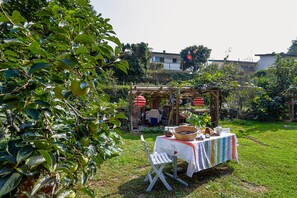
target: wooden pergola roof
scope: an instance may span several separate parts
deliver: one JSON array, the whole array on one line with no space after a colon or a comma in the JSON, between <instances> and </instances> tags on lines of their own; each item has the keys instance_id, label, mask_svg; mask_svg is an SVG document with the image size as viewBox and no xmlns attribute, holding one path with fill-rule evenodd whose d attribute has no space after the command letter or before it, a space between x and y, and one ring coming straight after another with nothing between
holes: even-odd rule
<instances>
[{"instance_id":1,"label":"wooden pergola roof","mask_svg":"<svg viewBox=\"0 0 297 198\"><path fill-rule=\"evenodd\" d=\"M163 94L167 94L165 95L176 93L177 91L182 95L197 95L208 92L219 90L219 88L212 87L198 86L200 87L188 86L175 87L167 86L138 86L134 85L132 86L131 87L131 93L134 95L141 95L148 94L150 95L154 94L158 94L162 95Z\"/></svg>"},{"instance_id":2,"label":"wooden pergola roof","mask_svg":"<svg viewBox=\"0 0 297 198\"><path fill-rule=\"evenodd\" d=\"M132 112L134 107L133 103L133 99L138 95L160 97L160 98L164 98L168 97L172 94L176 94L177 100L178 102L180 98L185 97L189 97L198 95L206 93L209 93L211 97L210 98L210 111L212 118L212 124L214 125L218 125L219 115L219 95L220 89L216 87L210 87L198 85L196 86L180 86L182 87L174 86L168 86L164 85L156 86L142 86L132 85L130 88L130 112ZM176 102L175 109L176 107L177 113L179 110L179 104L180 103ZM132 116L130 116L131 122L131 128L132 126ZM178 119L178 114L176 116L176 123Z\"/></svg>"}]
</instances>

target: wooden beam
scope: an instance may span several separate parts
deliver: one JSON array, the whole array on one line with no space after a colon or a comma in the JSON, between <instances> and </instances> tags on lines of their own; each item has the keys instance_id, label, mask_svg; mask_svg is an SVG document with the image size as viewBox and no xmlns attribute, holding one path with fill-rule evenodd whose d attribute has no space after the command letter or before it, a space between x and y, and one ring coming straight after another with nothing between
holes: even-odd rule
<instances>
[{"instance_id":1,"label":"wooden beam","mask_svg":"<svg viewBox=\"0 0 297 198\"><path fill-rule=\"evenodd\" d=\"M294 104L295 100L294 102L294 97L292 97L291 101L292 107L291 105L292 110L291 108L292 112L292 120L294 120L294 116L295 118L294 113Z\"/></svg>"},{"instance_id":2,"label":"wooden beam","mask_svg":"<svg viewBox=\"0 0 297 198\"><path fill-rule=\"evenodd\" d=\"M179 105L180 95L179 91L177 91L176 96L176 125L179 125Z\"/></svg>"},{"instance_id":3,"label":"wooden beam","mask_svg":"<svg viewBox=\"0 0 297 198\"><path fill-rule=\"evenodd\" d=\"M133 110L133 100L132 85L130 88L129 98L130 110L130 116L129 114L130 120L130 131L134 130L133 129L133 118L132 114Z\"/></svg>"}]
</instances>

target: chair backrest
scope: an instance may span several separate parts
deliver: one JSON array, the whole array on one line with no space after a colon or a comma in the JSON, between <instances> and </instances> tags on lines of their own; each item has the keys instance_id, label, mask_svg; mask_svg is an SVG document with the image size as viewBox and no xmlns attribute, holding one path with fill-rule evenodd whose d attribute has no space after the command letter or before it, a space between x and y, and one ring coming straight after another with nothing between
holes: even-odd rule
<instances>
[{"instance_id":1,"label":"chair backrest","mask_svg":"<svg viewBox=\"0 0 297 198\"><path fill-rule=\"evenodd\" d=\"M158 119L156 118L151 117L150 120L150 124L154 126L158 125Z\"/></svg>"},{"instance_id":2,"label":"chair backrest","mask_svg":"<svg viewBox=\"0 0 297 198\"><path fill-rule=\"evenodd\" d=\"M148 151L148 146L142 134L141 136L141 140L144 146L146 154L150 163L153 164L152 160L150 156L149 149Z\"/></svg>"}]
</instances>

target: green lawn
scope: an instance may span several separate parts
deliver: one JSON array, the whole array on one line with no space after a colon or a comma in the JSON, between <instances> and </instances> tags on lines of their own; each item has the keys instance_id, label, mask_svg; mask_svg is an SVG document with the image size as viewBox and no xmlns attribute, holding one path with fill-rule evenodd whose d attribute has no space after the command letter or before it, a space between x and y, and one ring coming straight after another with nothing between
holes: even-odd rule
<instances>
[{"instance_id":1,"label":"green lawn","mask_svg":"<svg viewBox=\"0 0 297 198\"><path fill-rule=\"evenodd\" d=\"M284 123L264 123L245 121L236 121L232 122L221 122L222 127L230 127L232 132L236 133L239 141L238 154L240 163L232 162L227 163L202 172L196 173L191 179L185 175L187 164L180 160L178 165L184 169L179 172L179 176L191 186L186 187L167 177L167 180L174 190L173 192L168 192L161 182L157 182L150 194L145 192L145 190L149 184L142 181L150 167L140 140L140 133L125 133L123 136L124 145L122 145L123 152L119 156L105 162L98 171L97 175L91 182L91 186L95 191L97 197L161 197L283 197L297 197L297 127L290 125L284 129ZM145 137L152 151L155 137L161 134L152 133L144 133ZM169 166L166 171L171 171Z\"/></svg>"}]
</instances>

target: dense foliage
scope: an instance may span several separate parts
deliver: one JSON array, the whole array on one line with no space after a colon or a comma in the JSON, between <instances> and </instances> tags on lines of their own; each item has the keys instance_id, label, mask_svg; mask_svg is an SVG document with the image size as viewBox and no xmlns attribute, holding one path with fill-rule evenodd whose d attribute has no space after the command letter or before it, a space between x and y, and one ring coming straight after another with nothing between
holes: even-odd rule
<instances>
[{"instance_id":1,"label":"dense foliage","mask_svg":"<svg viewBox=\"0 0 297 198\"><path fill-rule=\"evenodd\" d=\"M180 85L185 81L192 79L197 76L195 75L197 74L191 74L187 72L179 71L165 71L167 70L160 71L156 70L158 71L148 70L150 71L147 71L146 75L143 79L143 82L149 84L154 84L159 85L157 84L163 85L175 82Z\"/></svg>"},{"instance_id":2,"label":"dense foliage","mask_svg":"<svg viewBox=\"0 0 297 198\"><path fill-rule=\"evenodd\" d=\"M205 47L202 45L196 46L198 45L193 45L181 50L180 54L181 58L181 62L180 69L182 69L184 71L189 69L195 72L205 63L206 63L209 57L210 57L211 49L209 49L206 47Z\"/></svg>"},{"instance_id":3,"label":"dense foliage","mask_svg":"<svg viewBox=\"0 0 297 198\"><path fill-rule=\"evenodd\" d=\"M240 66L236 64L227 63L220 67L215 64L208 65L201 68L199 73L196 75L198 76L189 82L193 85L197 85L211 87L215 87L220 88L220 107L221 115L225 117L238 117L244 112L248 111L254 96L258 93L259 88L258 88L249 82L250 78L248 74L244 73Z\"/></svg>"},{"instance_id":4,"label":"dense foliage","mask_svg":"<svg viewBox=\"0 0 297 198\"><path fill-rule=\"evenodd\" d=\"M153 62L149 64L148 69L148 70L159 71L163 70L164 68L164 64L160 63L157 63Z\"/></svg>"},{"instance_id":5,"label":"dense foliage","mask_svg":"<svg viewBox=\"0 0 297 198\"><path fill-rule=\"evenodd\" d=\"M252 108L254 117L260 120L271 121L278 120L282 120L287 118L288 108L288 101L290 101L290 96L297 94L296 90L297 80L297 62L293 59L289 58L283 59L278 55L274 64L266 70L258 71L252 81L256 85L262 88L262 90L254 99L252 104Z\"/></svg>"},{"instance_id":6,"label":"dense foliage","mask_svg":"<svg viewBox=\"0 0 297 198\"><path fill-rule=\"evenodd\" d=\"M123 54L121 58L129 63L129 69L126 75L122 70L116 69L115 76L116 76L119 83L123 84L132 82L136 83L141 82L141 81L145 74L147 70L149 63L149 59L148 44L141 42L142 43L132 44L123 44Z\"/></svg>"},{"instance_id":7,"label":"dense foliage","mask_svg":"<svg viewBox=\"0 0 297 198\"><path fill-rule=\"evenodd\" d=\"M291 45L288 50L287 54L292 55L297 55L297 40L293 40Z\"/></svg>"},{"instance_id":8,"label":"dense foliage","mask_svg":"<svg viewBox=\"0 0 297 198\"><path fill-rule=\"evenodd\" d=\"M0 141L0 198L4 195L23 197L74 197L79 190L94 197L93 191L88 188L88 179L94 175L98 166L105 160L117 154L119 150L116 144L120 142L119 129L120 123L119 119L124 119L125 115L117 113L115 104L109 102L109 96L104 94L100 89L105 86L103 79L105 68L116 68L126 71L128 66L127 62L119 60L118 55L121 49L121 45L108 21L93 11L88 0L69 0L67 5L54 0L46 2L43 8L35 10L36 18L32 18L12 9L21 7L8 5L0 3L0 73ZM113 42L116 47L112 48L107 42Z\"/></svg>"}]
</instances>

